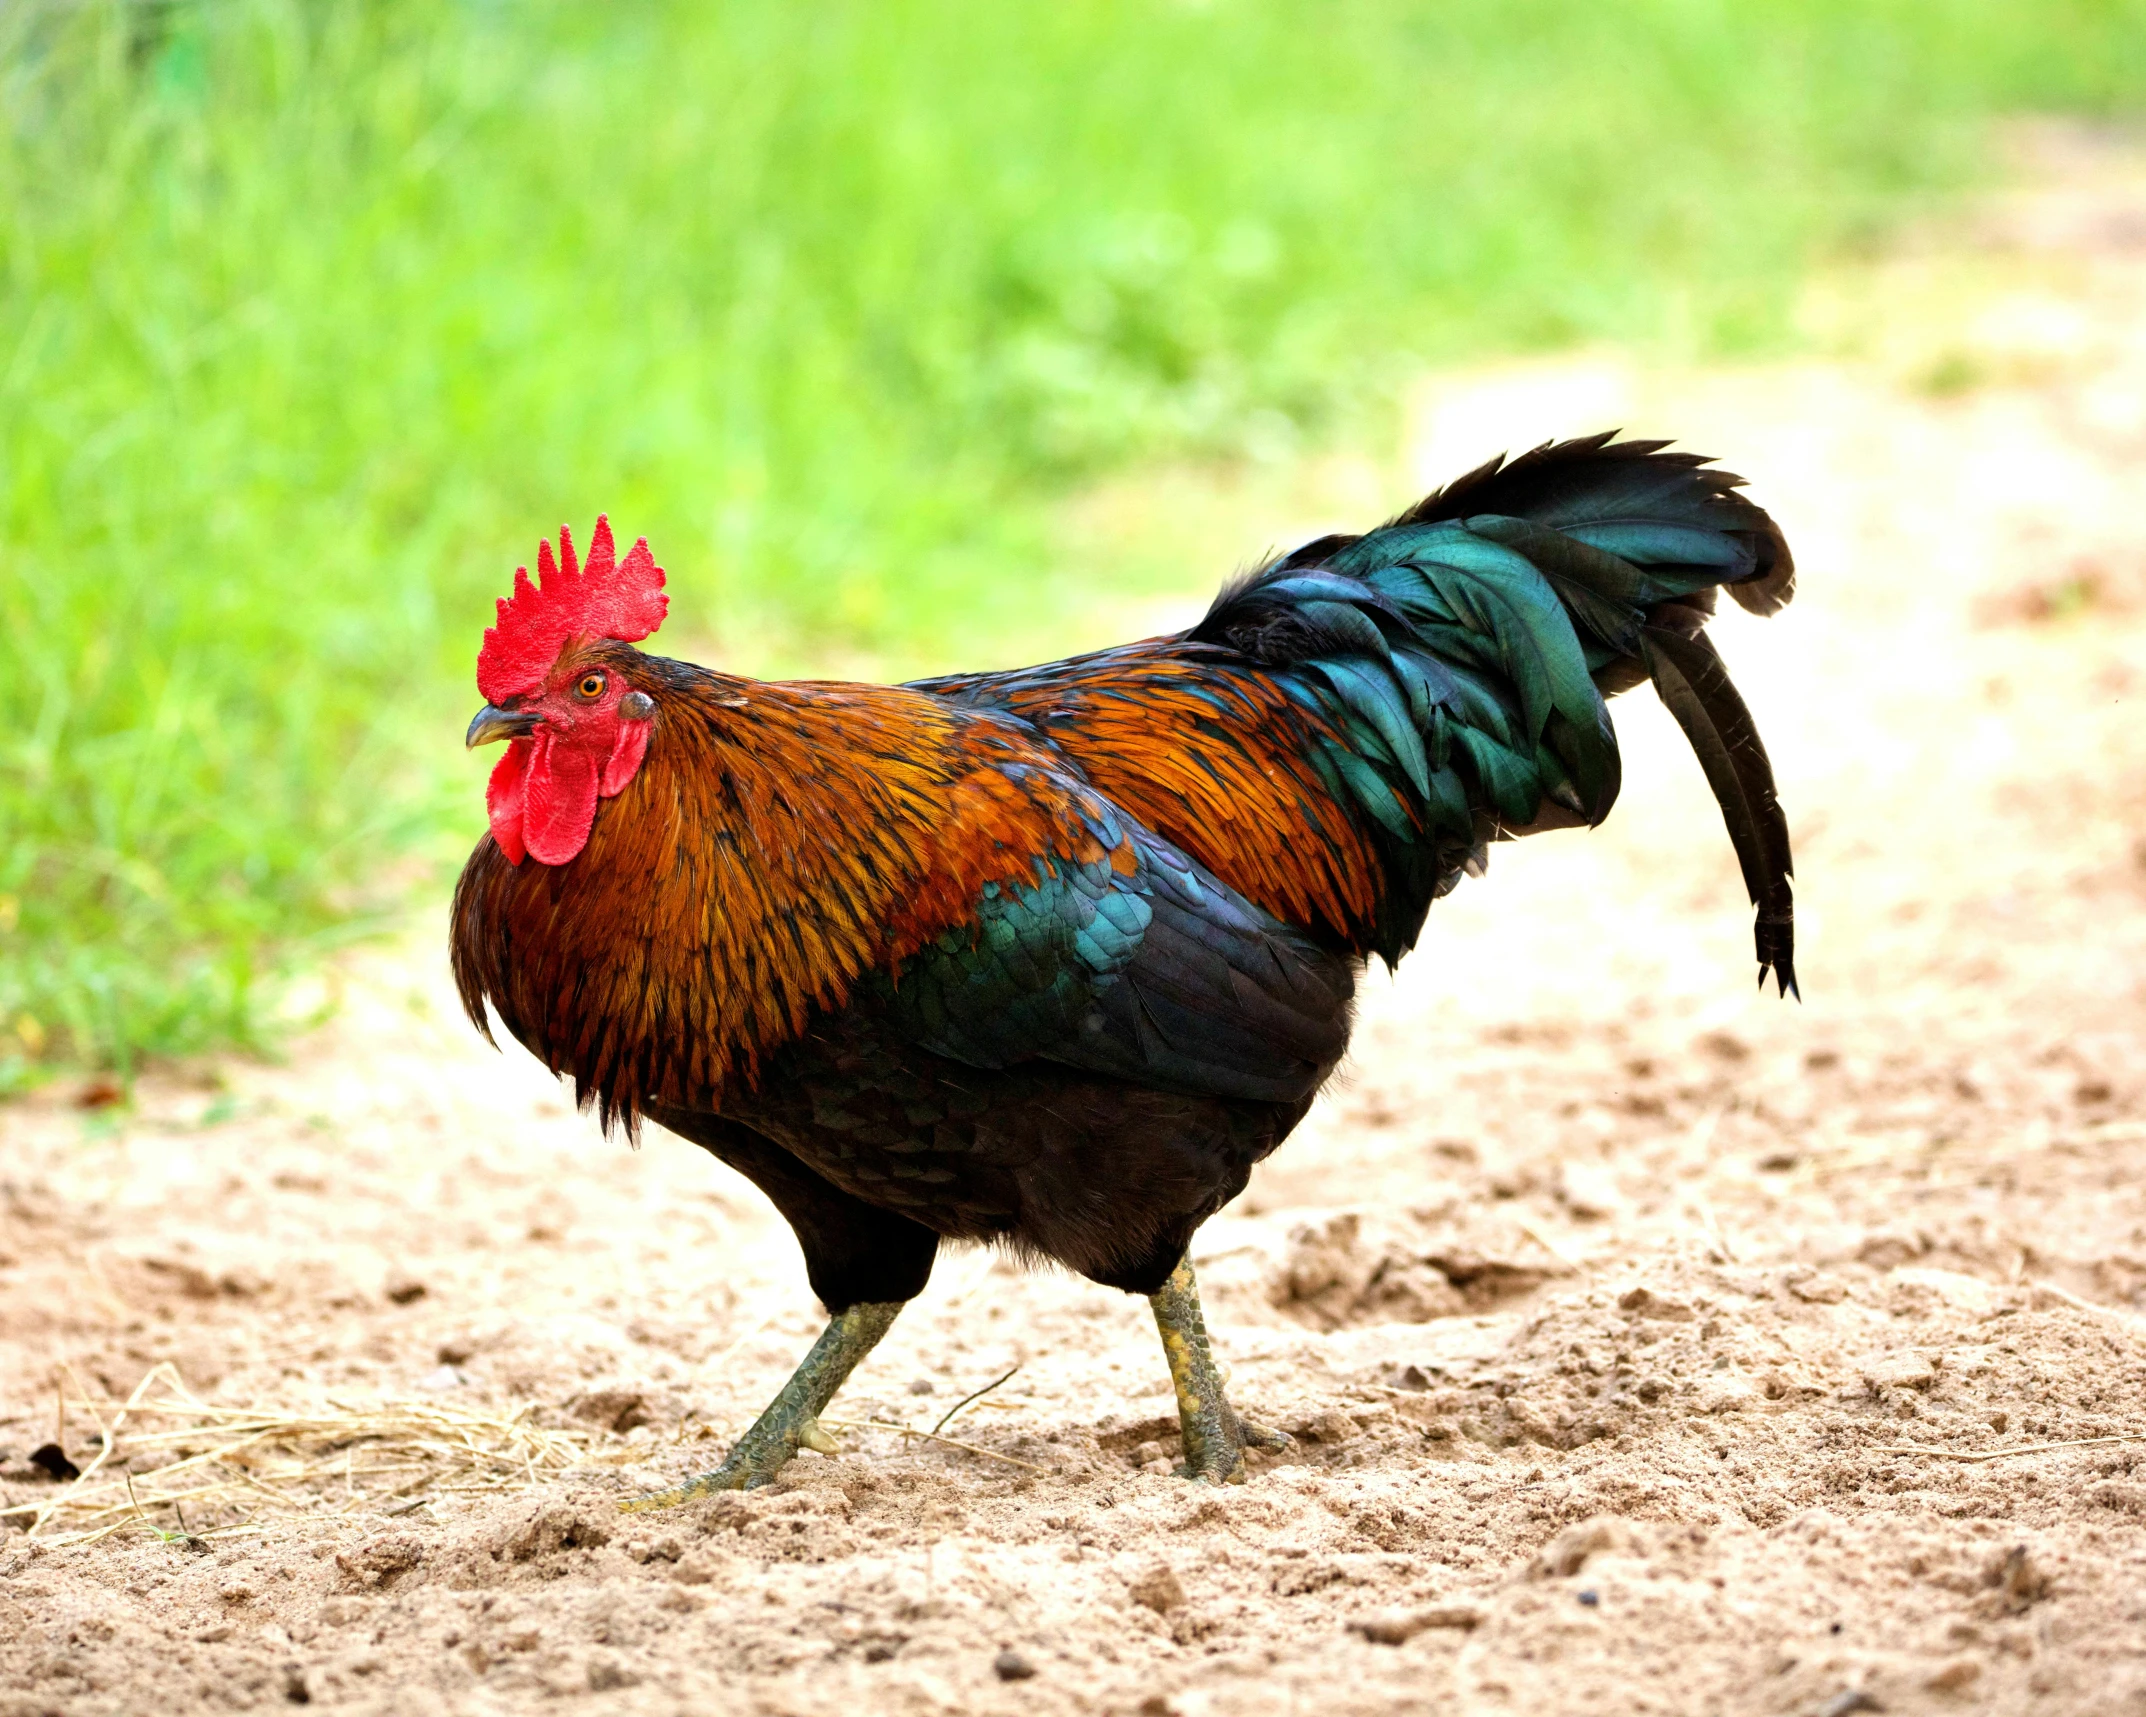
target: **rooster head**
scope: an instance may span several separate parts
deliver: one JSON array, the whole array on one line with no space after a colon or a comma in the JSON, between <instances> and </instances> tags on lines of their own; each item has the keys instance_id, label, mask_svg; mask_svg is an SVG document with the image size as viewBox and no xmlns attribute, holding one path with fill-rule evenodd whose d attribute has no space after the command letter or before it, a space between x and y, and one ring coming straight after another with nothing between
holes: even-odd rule
<instances>
[{"instance_id":1,"label":"rooster head","mask_svg":"<svg viewBox=\"0 0 2146 1717\"><path fill-rule=\"evenodd\" d=\"M487 804L492 836L509 861L519 865L525 853L550 866L566 864L588 840L599 798L616 796L633 779L646 754L655 701L628 683L620 663L634 654L612 646L644 639L660 628L667 610L663 574L643 538L618 561L607 517L598 517L585 566L578 564L570 531L562 525L556 561L549 541L540 543L537 582L518 567L512 596L499 600L497 623L486 631L477 666L477 685L486 703L468 727L467 745L510 740L487 785Z\"/></svg>"}]
</instances>

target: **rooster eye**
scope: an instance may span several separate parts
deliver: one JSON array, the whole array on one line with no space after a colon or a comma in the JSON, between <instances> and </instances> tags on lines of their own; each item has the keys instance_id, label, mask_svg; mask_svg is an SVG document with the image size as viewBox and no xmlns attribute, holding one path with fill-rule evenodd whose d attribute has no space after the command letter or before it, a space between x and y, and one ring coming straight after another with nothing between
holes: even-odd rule
<instances>
[{"instance_id":1,"label":"rooster eye","mask_svg":"<svg viewBox=\"0 0 2146 1717\"><path fill-rule=\"evenodd\" d=\"M592 700L600 696L605 688L605 678L600 674L592 673L583 677L576 686L577 695L584 699Z\"/></svg>"}]
</instances>

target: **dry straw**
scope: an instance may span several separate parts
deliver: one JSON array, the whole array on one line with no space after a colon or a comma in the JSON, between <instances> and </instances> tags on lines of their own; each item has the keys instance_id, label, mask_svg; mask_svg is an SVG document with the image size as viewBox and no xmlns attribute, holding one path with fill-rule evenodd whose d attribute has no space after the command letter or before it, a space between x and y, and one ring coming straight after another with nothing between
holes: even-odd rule
<instances>
[{"instance_id":1,"label":"dry straw","mask_svg":"<svg viewBox=\"0 0 2146 1717\"><path fill-rule=\"evenodd\" d=\"M29 1536L54 1545L89 1543L133 1528L192 1543L244 1532L264 1509L327 1514L437 1494L485 1492L527 1483L588 1458L589 1433L539 1427L529 1406L503 1413L400 1400L353 1406L328 1399L314 1408L223 1406L200 1401L168 1362L154 1367L123 1402L98 1401L79 1391L71 1401L97 1420L101 1447L79 1475L39 1501L0 1508L0 1518L26 1523Z\"/></svg>"}]
</instances>

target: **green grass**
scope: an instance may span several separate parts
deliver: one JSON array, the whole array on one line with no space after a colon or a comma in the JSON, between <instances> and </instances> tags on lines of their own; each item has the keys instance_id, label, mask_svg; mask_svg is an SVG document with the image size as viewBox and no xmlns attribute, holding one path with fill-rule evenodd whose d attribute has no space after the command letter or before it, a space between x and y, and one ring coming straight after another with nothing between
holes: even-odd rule
<instances>
[{"instance_id":1,"label":"green grass","mask_svg":"<svg viewBox=\"0 0 2146 1717\"><path fill-rule=\"evenodd\" d=\"M1426 362L1597 338L1697 355L1778 345L1807 270L1980 171L1988 118L2021 109L2132 113L2146 97L2146 0L1456 0L1403 6L1334 0L1064 0L1045 6L871 0L711 5L30 2L0 12L0 1085L51 1066L260 1042L281 971L402 900L478 822L474 775L455 745L488 604L541 527L606 508L671 566L682 630L726 640L746 668L857 656L918 668L1051 647L1088 597L1129 580L1055 531L1053 500L1092 476L1165 454L1262 458L1373 423L1392 386Z\"/></svg>"}]
</instances>

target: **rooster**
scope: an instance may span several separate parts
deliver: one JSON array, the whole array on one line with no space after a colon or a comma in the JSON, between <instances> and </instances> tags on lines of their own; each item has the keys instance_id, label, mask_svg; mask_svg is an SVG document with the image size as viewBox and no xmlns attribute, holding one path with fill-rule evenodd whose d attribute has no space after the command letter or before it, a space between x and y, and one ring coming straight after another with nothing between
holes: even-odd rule
<instances>
[{"instance_id":1,"label":"rooster","mask_svg":"<svg viewBox=\"0 0 2146 1717\"><path fill-rule=\"evenodd\" d=\"M942 1241L990 1242L1151 1300L1179 1405L1186 1477L1241 1483L1247 1448L1287 1443L1233 1410L1208 1342L1187 1250L1192 1237L1296 1126L1347 1050L1357 974L1411 950L1432 902L1484 867L1490 842L1603 821L1619 793L1619 754L1605 699L1649 679L1688 736L1720 805L1756 911L1758 975L1794 992L1789 838L1759 734L1704 631L1720 588L1759 615L1790 600L1793 561L1774 522L1707 459L1605 434L1490 462L1365 536L1323 536L1232 583L1191 630L1034 668L888 685L755 681L640 652L669 601L645 538L621 560L601 518L583 566L565 529L501 603L480 655L469 743L510 742L487 787L489 830L466 865L452 905L452 963L469 1016L489 1038L488 1012L614 1127L652 1121L697 1143L759 1186L793 1228L829 1324L791 1379L715 1470L638 1506L768 1483L800 1447L833 1451L817 1415L927 1279Z\"/></svg>"}]
</instances>

